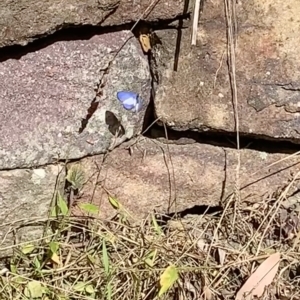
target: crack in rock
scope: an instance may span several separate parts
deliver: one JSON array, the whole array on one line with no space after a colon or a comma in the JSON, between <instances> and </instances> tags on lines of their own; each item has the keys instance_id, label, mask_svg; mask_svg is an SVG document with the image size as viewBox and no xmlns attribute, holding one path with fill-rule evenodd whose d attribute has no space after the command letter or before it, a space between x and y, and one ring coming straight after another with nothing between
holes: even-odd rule
<instances>
[{"instance_id":1,"label":"crack in rock","mask_svg":"<svg viewBox=\"0 0 300 300\"><path fill-rule=\"evenodd\" d=\"M101 97L103 96L102 91L105 85L105 79L109 73L112 64L116 58L117 56L122 50L129 40L133 38L133 36L127 39L123 44L115 53L113 57L108 63L107 67L100 69L100 73L102 73L102 75L97 86L95 90L96 92L95 98L93 99L89 108L88 108L86 117L81 121L81 126L78 131L80 135L87 126L89 120L93 115L97 109L99 105L99 101L97 101L97 97Z\"/></svg>"}]
</instances>

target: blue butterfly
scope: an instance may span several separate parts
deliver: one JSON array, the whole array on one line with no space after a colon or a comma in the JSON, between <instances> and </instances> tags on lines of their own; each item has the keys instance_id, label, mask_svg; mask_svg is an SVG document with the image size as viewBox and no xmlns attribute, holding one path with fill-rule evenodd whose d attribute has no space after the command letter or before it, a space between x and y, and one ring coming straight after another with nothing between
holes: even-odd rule
<instances>
[{"instance_id":1,"label":"blue butterfly","mask_svg":"<svg viewBox=\"0 0 300 300\"><path fill-rule=\"evenodd\" d=\"M121 92L117 92L117 96L118 100L122 103L123 107L127 110L132 110L135 112L139 112L142 108L142 100L139 96L139 94L133 92L127 91L119 91Z\"/></svg>"}]
</instances>

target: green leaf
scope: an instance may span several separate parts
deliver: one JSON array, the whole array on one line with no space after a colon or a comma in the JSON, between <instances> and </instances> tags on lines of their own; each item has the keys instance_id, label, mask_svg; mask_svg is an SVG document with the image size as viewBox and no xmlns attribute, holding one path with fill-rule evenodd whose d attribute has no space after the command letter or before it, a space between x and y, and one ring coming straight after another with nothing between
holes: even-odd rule
<instances>
[{"instance_id":1,"label":"green leaf","mask_svg":"<svg viewBox=\"0 0 300 300\"><path fill-rule=\"evenodd\" d=\"M11 273L15 274L19 273L17 271L17 267L15 263L11 260L10 265L10 269Z\"/></svg>"},{"instance_id":2,"label":"green leaf","mask_svg":"<svg viewBox=\"0 0 300 300\"><path fill-rule=\"evenodd\" d=\"M95 257L89 254L88 253L87 257L90 263L93 265L97 262L96 261Z\"/></svg>"},{"instance_id":3,"label":"green leaf","mask_svg":"<svg viewBox=\"0 0 300 300\"><path fill-rule=\"evenodd\" d=\"M36 269L40 269L41 267L41 265L39 260L36 255L33 260L33 263L36 268Z\"/></svg>"},{"instance_id":4,"label":"green leaf","mask_svg":"<svg viewBox=\"0 0 300 300\"><path fill-rule=\"evenodd\" d=\"M145 262L148 266L152 267L154 266L155 258L156 260L157 249L153 250L155 251L151 251L147 256L146 255Z\"/></svg>"},{"instance_id":5,"label":"green leaf","mask_svg":"<svg viewBox=\"0 0 300 300\"><path fill-rule=\"evenodd\" d=\"M59 249L59 243L55 242L53 242L53 241L49 243L49 247L52 253L57 253Z\"/></svg>"},{"instance_id":6,"label":"green leaf","mask_svg":"<svg viewBox=\"0 0 300 300\"><path fill-rule=\"evenodd\" d=\"M120 209L122 206L116 198L109 196L108 198L110 203L114 209Z\"/></svg>"},{"instance_id":7,"label":"green leaf","mask_svg":"<svg viewBox=\"0 0 300 300\"><path fill-rule=\"evenodd\" d=\"M79 206L82 210L86 212L86 213L97 214L99 213L99 209L98 206L90 203L80 203Z\"/></svg>"},{"instance_id":8,"label":"green leaf","mask_svg":"<svg viewBox=\"0 0 300 300\"><path fill-rule=\"evenodd\" d=\"M107 300L111 300L112 294L112 289L111 282L109 282L106 288L107 294Z\"/></svg>"},{"instance_id":9,"label":"green leaf","mask_svg":"<svg viewBox=\"0 0 300 300\"><path fill-rule=\"evenodd\" d=\"M106 243L104 238L103 237L102 252L103 250L102 257L103 263L105 272L108 277L109 274L109 269L110 271L109 264L109 259L107 251Z\"/></svg>"},{"instance_id":10,"label":"green leaf","mask_svg":"<svg viewBox=\"0 0 300 300\"><path fill-rule=\"evenodd\" d=\"M177 280L179 278L177 269L173 264L165 269L163 273L160 277L160 285L161 287L158 295L159 297L166 292L169 288L173 286L173 285Z\"/></svg>"},{"instance_id":11,"label":"green leaf","mask_svg":"<svg viewBox=\"0 0 300 300\"><path fill-rule=\"evenodd\" d=\"M57 194L57 204L59 208L61 213L63 213L61 214L65 216L67 215L69 210L66 202L60 193L59 191Z\"/></svg>"},{"instance_id":12,"label":"green leaf","mask_svg":"<svg viewBox=\"0 0 300 300\"><path fill-rule=\"evenodd\" d=\"M85 289L86 283L84 282L77 282L75 286L73 287L75 291L79 292L83 292Z\"/></svg>"},{"instance_id":13,"label":"green leaf","mask_svg":"<svg viewBox=\"0 0 300 300\"><path fill-rule=\"evenodd\" d=\"M53 207L52 207L50 215L50 217L57 217L57 207L55 206Z\"/></svg>"},{"instance_id":14,"label":"green leaf","mask_svg":"<svg viewBox=\"0 0 300 300\"><path fill-rule=\"evenodd\" d=\"M95 291L93 285L90 284L85 287L85 291L89 294L93 294Z\"/></svg>"},{"instance_id":15,"label":"green leaf","mask_svg":"<svg viewBox=\"0 0 300 300\"><path fill-rule=\"evenodd\" d=\"M152 214L152 222L155 230L158 235L160 236L164 233L163 232L161 228L158 224L154 214Z\"/></svg>"},{"instance_id":16,"label":"green leaf","mask_svg":"<svg viewBox=\"0 0 300 300\"><path fill-rule=\"evenodd\" d=\"M32 252L35 248L35 245L31 244L26 244L28 245L24 245L21 250L23 254L28 254Z\"/></svg>"},{"instance_id":17,"label":"green leaf","mask_svg":"<svg viewBox=\"0 0 300 300\"><path fill-rule=\"evenodd\" d=\"M68 171L67 175L66 177L67 181L71 183L73 189L81 189L85 181L85 173L81 165L77 164L73 164Z\"/></svg>"},{"instance_id":18,"label":"green leaf","mask_svg":"<svg viewBox=\"0 0 300 300\"><path fill-rule=\"evenodd\" d=\"M60 258L57 253L52 253L51 257L50 258L55 264L60 265L61 263Z\"/></svg>"},{"instance_id":19,"label":"green leaf","mask_svg":"<svg viewBox=\"0 0 300 300\"><path fill-rule=\"evenodd\" d=\"M44 290L43 286L42 285L39 281L29 281L27 285L24 292L26 297L31 298L29 299L36 298L41 298L43 296Z\"/></svg>"}]
</instances>

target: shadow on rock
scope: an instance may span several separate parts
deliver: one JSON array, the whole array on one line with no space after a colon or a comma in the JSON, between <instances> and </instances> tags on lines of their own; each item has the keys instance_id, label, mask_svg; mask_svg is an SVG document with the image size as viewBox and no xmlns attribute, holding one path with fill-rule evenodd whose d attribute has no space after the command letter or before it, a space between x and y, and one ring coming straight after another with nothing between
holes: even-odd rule
<instances>
[{"instance_id":1,"label":"shadow on rock","mask_svg":"<svg viewBox=\"0 0 300 300\"><path fill-rule=\"evenodd\" d=\"M115 114L110 111L106 111L105 114L105 122L108 126L108 129L113 136L121 137L122 136L125 134L125 130L118 118L117 118Z\"/></svg>"},{"instance_id":2,"label":"shadow on rock","mask_svg":"<svg viewBox=\"0 0 300 300\"><path fill-rule=\"evenodd\" d=\"M171 213L163 215L158 218L157 223L161 226L165 226L168 221L169 220L176 218L174 219L179 219L183 218L188 215L202 215L206 214L215 215L216 217L220 216L220 215L223 210L224 209L220 206L210 207L206 205L196 205L192 207L176 213Z\"/></svg>"}]
</instances>

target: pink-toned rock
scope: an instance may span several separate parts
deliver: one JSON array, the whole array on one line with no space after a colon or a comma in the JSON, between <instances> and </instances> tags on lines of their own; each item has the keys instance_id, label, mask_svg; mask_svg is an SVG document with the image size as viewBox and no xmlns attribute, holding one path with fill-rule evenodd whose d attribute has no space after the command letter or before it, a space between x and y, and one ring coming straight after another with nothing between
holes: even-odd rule
<instances>
[{"instance_id":1,"label":"pink-toned rock","mask_svg":"<svg viewBox=\"0 0 300 300\"><path fill-rule=\"evenodd\" d=\"M190 8L184 9L184 1L180 0L173 0L148 2L148 0L87 0L83 1L77 0L54 0L50 1L36 0L20 0L16 1L4 0L0 2L0 47L16 44L25 44L40 37L49 35L62 28L86 26L86 25L109 26L126 24L140 20L155 21L163 19L172 19L179 15L187 14L191 12Z\"/></svg>"},{"instance_id":2,"label":"pink-toned rock","mask_svg":"<svg viewBox=\"0 0 300 300\"><path fill-rule=\"evenodd\" d=\"M115 212L109 204L107 193L117 198L126 209L136 218L141 218L155 210L162 213L177 212L199 205L218 206L224 203L235 189L237 160L237 151L235 150L194 143L187 145L164 144L157 141L146 139L133 146L132 156L127 149L121 147L111 152L102 166L103 156L90 157L82 160L81 164L86 173L87 183L81 192L79 202L93 202L100 206L100 217L111 217ZM260 201L265 196L271 195L286 185L292 177L298 170L299 165L297 157L287 159L271 167L269 165L288 156L284 154L271 154L249 150L241 150L240 182L241 186L241 199L248 201ZM74 210L75 215L82 213L77 206ZM290 190L290 194L298 188L298 183Z\"/></svg>"},{"instance_id":3,"label":"pink-toned rock","mask_svg":"<svg viewBox=\"0 0 300 300\"><path fill-rule=\"evenodd\" d=\"M300 36L297 31L300 20L300 12L298 0L286 2L269 0L263 1L250 0L237 2L236 7L237 38L235 67L236 73L236 84L238 100L238 110L241 133L246 135L265 136L272 138L289 140L300 143L300 87L299 83L300 71L300 55L298 50L300 42ZM169 126L178 130L190 129L202 131L220 131L235 132L235 122L228 68L227 51L227 27L224 4L222 0L205 2L198 29L197 46L191 46L190 29L183 29L178 60L174 53L178 53L178 35L177 30L158 31L157 34L161 41L156 47L154 54L157 64L160 78L155 100L156 115Z\"/></svg>"},{"instance_id":4,"label":"pink-toned rock","mask_svg":"<svg viewBox=\"0 0 300 300\"><path fill-rule=\"evenodd\" d=\"M117 145L141 132L144 120L144 115L150 100L151 80L147 58L143 53L139 43L129 31L122 31L93 37L87 40L58 41L44 48L26 54L19 59L9 59L0 63L0 169L9 169L39 166L63 159L76 159L87 155L103 153L111 146ZM125 110L117 99L117 92L121 90L131 90L140 94L143 101L143 108L141 112L137 113ZM91 106L95 106L94 113L90 115L86 128L81 132L83 120L87 119ZM123 126L123 133L116 137L115 124L119 123Z\"/></svg>"},{"instance_id":5,"label":"pink-toned rock","mask_svg":"<svg viewBox=\"0 0 300 300\"><path fill-rule=\"evenodd\" d=\"M86 182L79 192L79 197L74 199L73 214L78 215L85 214L79 207L82 202L94 203L100 207L100 218L111 218L116 212L108 202L108 194L116 198L130 213L133 218L137 220L154 211L161 213L181 212L193 207L204 205L213 207L220 205L224 207L235 189L237 161L237 154L236 150L195 143L191 144L166 144L155 140L143 139L132 147L131 155L124 145L113 150L102 165L103 155L85 158L79 161L85 173ZM46 221L51 201L57 189L62 189L66 173L62 171L62 165L50 165L42 168L0 171L0 257L8 254L14 241L12 232L16 232L19 241L29 241L40 237L42 232L37 220ZM299 169L299 160L297 156L291 157L285 154L271 154L246 149L241 151L241 165L239 174L241 187L241 201L251 206L251 202L263 201L264 197L268 197L281 192L292 180ZM299 182L295 181L286 194L286 199L300 189ZM23 224L31 226L18 230Z\"/></svg>"}]
</instances>

